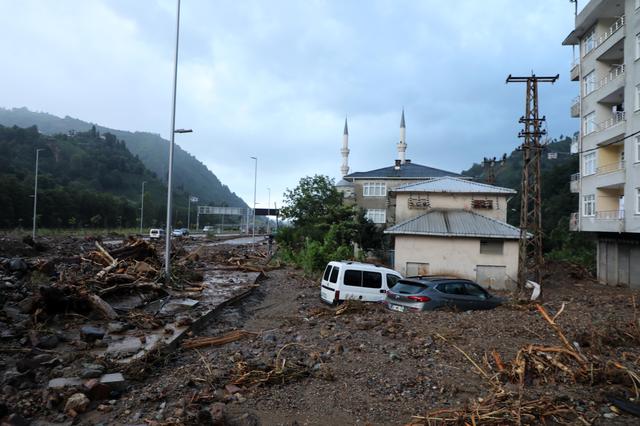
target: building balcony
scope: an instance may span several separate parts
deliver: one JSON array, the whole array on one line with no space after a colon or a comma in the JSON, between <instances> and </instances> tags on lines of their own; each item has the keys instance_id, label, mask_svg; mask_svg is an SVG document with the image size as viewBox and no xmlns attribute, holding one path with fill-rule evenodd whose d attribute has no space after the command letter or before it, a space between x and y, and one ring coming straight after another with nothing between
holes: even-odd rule
<instances>
[{"instance_id":1,"label":"building balcony","mask_svg":"<svg viewBox=\"0 0 640 426\"><path fill-rule=\"evenodd\" d=\"M576 135L575 134L572 138L571 144L570 147L570 153L573 154L577 154L579 151L579 137Z\"/></svg>"},{"instance_id":2,"label":"building balcony","mask_svg":"<svg viewBox=\"0 0 640 426\"><path fill-rule=\"evenodd\" d=\"M597 211L594 216L584 216L580 218L578 228L580 231L593 232L614 232L618 233L624 231L624 210L613 210L609 211Z\"/></svg>"},{"instance_id":3,"label":"building balcony","mask_svg":"<svg viewBox=\"0 0 640 426\"><path fill-rule=\"evenodd\" d=\"M570 180L570 192L575 193L579 193L579 189L580 173L575 173L571 175Z\"/></svg>"},{"instance_id":4,"label":"building balcony","mask_svg":"<svg viewBox=\"0 0 640 426\"><path fill-rule=\"evenodd\" d=\"M599 35L595 42L595 45L591 52L594 52L598 60L607 60L611 59L611 55L620 55L618 51L618 44L623 45L622 41L624 38L624 31L621 31L625 24L625 16L623 15L618 18L603 34Z\"/></svg>"},{"instance_id":5,"label":"building balcony","mask_svg":"<svg viewBox=\"0 0 640 426\"><path fill-rule=\"evenodd\" d=\"M598 188L615 188L625 184L625 161L619 161L614 163L601 166L596 169L596 173L597 179L596 184Z\"/></svg>"},{"instance_id":6,"label":"building balcony","mask_svg":"<svg viewBox=\"0 0 640 426\"><path fill-rule=\"evenodd\" d=\"M597 96L599 102L612 104L623 103L623 99L625 83L624 75L625 71L625 64L613 67L608 74L598 82Z\"/></svg>"},{"instance_id":7,"label":"building balcony","mask_svg":"<svg viewBox=\"0 0 640 426\"><path fill-rule=\"evenodd\" d=\"M571 64L570 73L571 81L579 81L580 79L580 61L578 58L574 58Z\"/></svg>"},{"instance_id":8,"label":"building balcony","mask_svg":"<svg viewBox=\"0 0 640 426\"><path fill-rule=\"evenodd\" d=\"M583 146L591 146L600 145L612 141L617 137L625 133L625 128L624 124L626 120L625 111L620 111L613 114L606 120L595 125L594 130L584 136Z\"/></svg>"},{"instance_id":9,"label":"building balcony","mask_svg":"<svg viewBox=\"0 0 640 426\"><path fill-rule=\"evenodd\" d=\"M579 212L575 212L571 214L569 222L569 230L572 231L578 231L579 229Z\"/></svg>"},{"instance_id":10,"label":"building balcony","mask_svg":"<svg viewBox=\"0 0 640 426\"><path fill-rule=\"evenodd\" d=\"M577 96L572 100L570 112L571 112L571 117L576 118L580 117L580 96Z\"/></svg>"}]
</instances>

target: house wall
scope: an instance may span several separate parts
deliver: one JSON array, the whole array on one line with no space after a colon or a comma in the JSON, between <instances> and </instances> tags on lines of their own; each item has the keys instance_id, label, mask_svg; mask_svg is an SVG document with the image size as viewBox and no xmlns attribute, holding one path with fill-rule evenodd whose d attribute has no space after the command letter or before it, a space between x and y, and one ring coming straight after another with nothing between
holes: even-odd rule
<instances>
[{"instance_id":1,"label":"house wall","mask_svg":"<svg viewBox=\"0 0 640 426\"><path fill-rule=\"evenodd\" d=\"M396 194L395 209L395 223L400 223L411 218L419 216L428 211L428 209L409 208L409 197L429 198L430 208L462 209L472 211L478 214L496 219L506 223L507 216L507 195L485 194L438 193L413 193L401 192ZM473 199L488 199L493 200L493 209L479 209L470 207Z\"/></svg>"},{"instance_id":2,"label":"house wall","mask_svg":"<svg viewBox=\"0 0 640 426\"><path fill-rule=\"evenodd\" d=\"M518 256L518 240L504 240L503 255L480 254L480 238L460 238L404 235L395 235L395 258L394 269L405 276L407 272L406 267L408 262L423 263L429 263L428 273L432 275L436 274L453 275L472 280L476 280L476 269L478 265L505 266L508 279L505 285L496 285L495 288L512 288L511 280L517 280Z\"/></svg>"},{"instance_id":3,"label":"house wall","mask_svg":"<svg viewBox=\"0 0 640 426\"><path fill-rule=\"evenodd\" d=\"M385 209L386 211L387 225L395 224L394 217L394 207L389 198L389 191L402 185L424 181L426 178L414 179L398 179L367 178L363 179L353 179L355 197L354 195L355 204L360 208L365 210L370 209ZM386 183L386 195L374 197L369 196L365 197L363 195L363 185L366 183L373 183L371 182Z\"/></svg>"}]
</instances>

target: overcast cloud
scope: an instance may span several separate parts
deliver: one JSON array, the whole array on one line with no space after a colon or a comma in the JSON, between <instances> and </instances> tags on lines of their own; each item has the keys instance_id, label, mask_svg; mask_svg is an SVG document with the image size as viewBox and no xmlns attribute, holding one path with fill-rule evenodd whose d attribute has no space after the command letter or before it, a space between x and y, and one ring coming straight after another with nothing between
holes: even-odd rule
<instances>
[{"instance_id":1,"label":"overcast cloud","mask_svg":"<svg viewBox=\"0 0 640 426\"><path fill-rule=\"evenodd\" d=\"M573 24L573 4L559 0L346 1L182 0L177 127L193 128L195 133L177 136L177 143L201 160L226 184L249 203L253 200L253 163L249 156L258 156L258 203L267 205L267 187L272 188L271 199L280 203L284 189L294 187L302 176L320 173L339 179L342 128L345 115L349 116L351 172L389 166L396 157L401 107L406 109L408 157L418 163L458 172L483 158L511 151L518 143L519 120L524 108L524 85L505 85L506 75L561 74L558 83L540 88L541 114L547 115L550 137L573 133L580 123L569 116L570 101L578 92L577 84L568 80L571 48L560 45ZM0 73L1 91L0 106L29 108L62 116L68 115L118 129L169 134L176 0L0 0L0 48L4 58Z\"/></svg>"}]
</instances>

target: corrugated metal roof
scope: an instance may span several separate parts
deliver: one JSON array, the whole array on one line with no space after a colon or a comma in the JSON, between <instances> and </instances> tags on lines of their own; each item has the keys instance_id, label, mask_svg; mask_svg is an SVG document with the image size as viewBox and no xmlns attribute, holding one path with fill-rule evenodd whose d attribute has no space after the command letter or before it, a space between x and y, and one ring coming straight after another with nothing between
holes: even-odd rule
<instances>
[{"instance_id":1,"label":"corrugated metal roof","mask_svg":"<svg viewBox=\"0 0 640 426\"><path fill-rule=\"evenodd\" d=\"M516 194L515 190L507 188L495 186L454 177L447 176L432 179L424 182L403 185L394 189L395 192L440 192L463 193L491 193Z\"/></svg>"},{"instance_id":2,"label":"corrugated metal roof","mask_svg":"<svg viewBox=\"0 0 640 426\"><path fill-rule=\"evenodd\" d=\"M386 230L385 233L399 235L425 235L438 236L461 237L498 238L505 239L519 239L520 235L519 229L506 223L469 211L463 210L433 210L422 215L396 225Z\"/></svg>"},{"instance_id":3,"label":"corrugated metal roof","mask_svg":"<svg viewBox=\"0 0 640 426\"><path fill-rule=\"evenodd\" d=\"M426 179L445 176L452 176L463 177L456 173L430 167L414 163L405 163L397 167L393 166L362 172L355 172L347 175L343 178L349 179L358 178L422 178Z\"/></svg>"}]
</instances>

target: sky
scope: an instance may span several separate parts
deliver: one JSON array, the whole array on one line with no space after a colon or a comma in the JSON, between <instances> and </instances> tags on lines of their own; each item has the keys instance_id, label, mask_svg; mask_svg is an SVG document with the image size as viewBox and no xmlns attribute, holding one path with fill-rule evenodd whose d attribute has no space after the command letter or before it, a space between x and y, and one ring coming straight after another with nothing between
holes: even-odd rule
<instances>
[{"instance_id":1,"label":"sky","mask_svg":"<svg viewBox=\"0 0 640 426\"><path fill-rule=\"evenodd\" d=\"M176 128L193 128L193 133L176 135L176 143L201 161L248 204L253 204L254 162L250 157L258 157L257 207L282 203L284 190L295 187L301 177L319 173L340 180L342 134L345 116L349 123L350 173L391 166L397 157L401 108L405 108L408 158L417 163L460 173L485 157L511 152L521 142L517 137L525 105L525 85L504 83L507 75L561 75L557 83L540 85L540 115L545 115L550 138L575 133L580 122L569 115L571 99L578 95L578 84L569 80L572 48L560 45L574 23L574 5L565 0L413 0L271 0L182 0L178 70ZM0 50L5 58L0 69L0 107L24 107L61 116L67 115L117 129L157 133L168 139L170 132L177 0L0 0Z\"/></svg>"}]
</instances>

